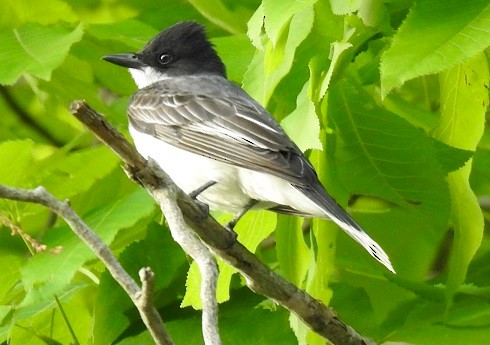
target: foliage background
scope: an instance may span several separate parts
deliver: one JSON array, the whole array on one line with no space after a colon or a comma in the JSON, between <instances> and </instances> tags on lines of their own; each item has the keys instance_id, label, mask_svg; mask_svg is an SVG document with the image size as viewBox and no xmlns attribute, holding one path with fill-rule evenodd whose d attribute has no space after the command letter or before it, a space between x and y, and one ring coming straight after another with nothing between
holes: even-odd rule
<instances>
[{"instance_id":1,"label":"foliage background","mask_svg":"<svg viewBox=\"0 0 490 345\"><path fill-rule=\"evenodd\" d=\"M134 274L144 265L150 265L157 273L157 304L177 344L201 344L198 293L199 277L195 268L171 239L160 214L147 194L127 179L113 153L101 145L66 111L72 100L83 98L126 134L125 107L135 87L128 72L99 60L105 54L139 50L155 33L180 20L196 20L203 23L228 69L228 76L269 109L311 159L327 189L389 253L398 275L390 274L330 222L313 220L312 230L303 234L300 220L267 212L250 212L238 225L239 239L277 271L335 309L342 320L378 342L401 341L416 344L487 344L490 340L490 242L484 226L490 218L490 134L487 123L488 115L490 6L487 0L304 0L244 0L134 1L126 0L7 0L0 2L0 183L27 188L43 185L59 198L69 198L73 207L115 251L126 268ZM73 236L65 224L38 206L0 200L0 217L10 220L50 249L36 254L30 245L4 227L0 229L0 342L12 344L73 344L75 336L79 344L147 344L152 343L130 302L93 255ZM225 344L323 343L291 315L249 291L230 267L220 263L220 326ZM261 243L274 231L274 244ZM59 255L52 252L58 245L63 247ZM230 215L215 214L223 222Z\"/></svg>"}]
</instances>

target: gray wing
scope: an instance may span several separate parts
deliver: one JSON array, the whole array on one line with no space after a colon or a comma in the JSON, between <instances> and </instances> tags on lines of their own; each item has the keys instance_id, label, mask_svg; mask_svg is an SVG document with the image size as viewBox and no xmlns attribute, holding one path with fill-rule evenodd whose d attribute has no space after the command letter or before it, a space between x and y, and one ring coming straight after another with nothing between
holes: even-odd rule
<instances>
[{"instance_id":1,"label":"gray wing","mask_svg":"<svg viewBox=\"0 0 490 345\"><path fill-rule=\"evenodd\" d=\"M194 153L237 166L278 176L296 185L305 187L317 180L316 175L311 165L296 146L287 136L282 129L263 108L247 99L236 98L226 99L180 91L170 91L155 85L137 91L133 96L130 103L128 113L130 123L136 130L153 136L169 144Z\"/></svg>"}]
</instances>

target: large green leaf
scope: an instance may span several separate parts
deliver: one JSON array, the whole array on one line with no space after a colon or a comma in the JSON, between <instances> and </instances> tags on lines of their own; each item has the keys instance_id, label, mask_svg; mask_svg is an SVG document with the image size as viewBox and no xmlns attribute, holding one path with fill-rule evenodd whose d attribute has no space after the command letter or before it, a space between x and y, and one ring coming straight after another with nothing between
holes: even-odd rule
<instances>
[{"instance_id":1,"label":"large green leaf","mask_svg":"<svg viewBox=\"0 0 490 345\"><path fill-rule=\"evenodd\" d=\"M30 23L14 29L0 31L0 44L3 48L0 52L0 63L3 67L0 71L0 84L5 84L9 85L15 83L23 74L29 74L46 80L50 79L52 71L61 65L61 64L66 57L70 48L73 44L81 39L83 32L82 25L78 25L75 29L71 30L61 25L55 25L47 26Z\"/></svg>"},{"instance_id":2,"label":"large green leaf","mask_svg":"<svg viewBox=\"0 0 490 345\"><path fill-rule=\"evenodd\" d=\"M437 73L464 61L482 51L490 45L489 23L490 19L490 5L488 0L470 0L466 1L454 0L426 0L416 2L412 10L394 37L392 45L382 56L381 69L381 85L382 95L386 96L392 89L400 86L406 81L423 75Z\"/></svg>"},{"instance_id":3,"label":"large green leaf","mask_svg":"<svg viewBox=\"0 0 490 345\"><path fill-rule=\"evenodd\" d=\"M489 73L487 61L483 53L463 64L456 66L441 74L441 116L439 125L434 129L434 137L448 144L462 149L475 150L482 135L485 123L485 115L488 105L488 87ZM452 223L455 233L449 268L448 284L448 297L452 297L459 286L464 282L468 266L482 240L484 225L482 213L476 197L470 187L469 180L471 169L471 162L468 162L465 166L452 173L448 177L452 203Z\"/></svg>"},{"instance_id":4,"label":"large green leaf","mask_svg":"<svg viewBox=\"0 0 490 345\"><path fill-rule=\"evenodd\" d=\"M378 107L371 97L359 87L354 86L352 81L343 81L331 86L329 97L329 114L335 125L337 142L336 161L341 181L355 194L378 197L418 213L437 229L446 226L449 214L449 200L447 184L444 180L444 173L437 162L430 138L407 122L394 114Z\"/></svg>"}]
</instances>

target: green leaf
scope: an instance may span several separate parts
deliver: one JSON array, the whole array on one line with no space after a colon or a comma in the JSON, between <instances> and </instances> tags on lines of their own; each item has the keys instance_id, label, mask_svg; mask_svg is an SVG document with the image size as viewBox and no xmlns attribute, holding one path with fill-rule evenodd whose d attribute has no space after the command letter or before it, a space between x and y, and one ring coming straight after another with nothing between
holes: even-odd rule
<instances>
[{"instance_id":1,"label":"green leaf","mask_svg":"<svg viewBox=\"0 0 490 345\"><path fill-rule=\"evenodd\" d=\"M42 79L49 80L54 69L60 66L63 61L66 57L71 46L80 40L83 34L83 30L82 25L79 25L72 31L61 25L44 26L39 24L29 23L15 29L0 31L0 44L3 48L0 53L0 63L3 67L0 72L0 84L5 84L9 85L15 83L23 74L31 74Z\"/></svg>"},{"instance_id":2,"label":"green leaf","mask_svg":"<svg viewBox=\"0 0 490 345\"><path fill-rule=\"evenodd\" d=\"M215 44L217 52L223 61L226 67L228 78L240 83L246 71L248 66L253 58L254 54L254 50L246 35L234 35L236 36L223 37L212 39L212 42Z\"/></svg>"},{"instance_id":3,"label":"green leaf","mask_svg":"<svg viewBox=\"0 0 490 345\"><path fill-rule=\"evenodd\" d=\"M439 125L434 129L434 137L449 145L468 150L475 150L482 135L485 123L485 114L489 103L488 92L489 71L486 56L482 53L463 64L456 66L441 74L441 116ZM465 279L468 266L481 243L484 229L483 215L476 197L470 187L469 178L471 171L471 162L468 162L465 166L454 172L449 174L448 179L452 203L452 224L455 232L449 266L449 272L447 284L448 290L448 298L450 299Z\"/></svg>"},{"instance_id":4,"label":"green leaf","mask_svg":"<svg viewBox=\"0 0 490 345\"><path fill-rule=\"evenodd\" d=\"M428 133L438 124L438 116L434 112L421 108L419 103L410 102L404 99L397 93L391 93L383 99L382 103L385 108L405 119L413 125L422 129ZM420 78L413 81L421 80L420 84L424 85L424 78ZM404 87L410 83L409 81ZM412 92L410 96L413 96Z\"/></svg>"},{"instance_id":5,"label":"green leaf","mask_svg":"<svg viewBox=\"0 0 490 345\"><path fill-rule=\"evenodd\" d=\"M331 0L330 2L331 4L332 12L337 15L344 15L352 13L356 11L358 11L361 6L362 2L362 0Z\"/></svg>"},{"instance_id":6,"label":"green leaf","mask_svg":"<svg viewBox=\"0 0 490 345\"><path fill-rule=\"evenodd\" d=\"M312 232L310 236L313 250L310 251L312 255L306 286L307 291L315 298L319 299L326 305L328 305L332 294L329 284L330 280L335 268L335 259L337 236L339 228L332 221L321 219L312 219ZM314 166L320 180L324 180L327 173L326 158L322 151L314 150L309 157L310 161Z\"/></svg>"},{"instance_id":7,"label":"green leaf","mask_svg":"<svg viewBox=\"0 0 490 345\"><path fill-rule=\"evenodd\" d=\"M443 303L445 300L445 292L443 288L439 286L433 286L428 284L424 282L420 282L407 279L402 276L396 275L392 275L388 277L390 281L412 292L421 298L425 299L425 300L437 303Z\"/></svg>"},{"instance_id":8,"label":"green leaf","mask_svg":"<svg viewBox=\"0 0 490 345\"><path fill-rule=\"evenodd\" d=\"M303 219L296 217L278 215L278 224L275 233L277 256L283 276L297 286L302 286L305 279L310 262L310 251L304 240L302 228Z\"/></svg>"},{"instance_id":9,"label":"green leaf","mask_svg":"<svg viewBox=\"0 0 490 345\"><path fill-rule=\"evenodd\" d=\"M33 22L46 25L57 23L62 21L67 22L73 22L78 19L68 4L61 0L30 1L22 0L4 0L0 2L0 25L6 28L14 28L28 22L33 23Z\"/></svg>"},{"instance_id":10,"label":"green leaf","mask_svg":"<svg viewBox=\"0 0 490 345\"><path fill-rule=\"evenodd\" d=\"M200 296L201 282L201 276L198 265L194 261L190 267L187 273L186 286L186 292L181 304L182 309L184 307L190 306L197 310L202 308L202 304ZM227 300L229 297L228 293Z\"/></svg>"},{"instance_id":11,"label":"green leaf","mask_svg":"<svg viewBox=\"0 0 490 345\"><path fill-rule=\"evenodd\" d=\"M247 20L250 16L250 13L243 7L234 8L234 10L230 10L221 0L189 0L190 3L206 18L213 23L233 34L240 34L246 32L246 26Z\"/></svg>"},{"instance_id":12,"label":"green leaf","mask_svg":"<svg viewBox=\"0 0 490 345\"><path fill-rule=\"evenodd\" d=\"M265 49L257 52L248 69L244 77L243 84L243 88L255 99L262 105L266 105L271 97L274 90L278 84L290 70L293 64L296 50L303 40L307 37L311 30L313 25L314 15L313 7L309 6L296 13L291 20L288 27L284 28L277 43L274 46L270 40L265 45Z\"/></svg>"},{"instance_id":13,"label":"green leaf","mask_svg":"<svg viewBox=\"0 0 490 345\"><path fill-rule=\"evenodd\" d=\"M391 32L392 30L390 24L390 17L386 6L382 0L364 0L360 6L358 14L361 19L365 25L378 28L382 31L387 32Z\"/></svg>"},{"instance_id":14,"label":"green leaf","mask_svg":"<svg viewBox=\"0 0 490 345\"><path fill-rule=\"evenodd\" d=\"M316 243L316 250L310 252L313 254L308 274L306 286L306 290L310 295L319 300L326 305L329 305L332 295L332 291L329 286L330 280L335 268L336 239L338 231L338 227L328 220L314 219L312 229L312 237ZM309 329L307 333L308 344L324 344L324 339Z\"/></svg>"},{"instance_id":15,"label":"green leaf","mask_svg":"<svg viewBox=\"0 0 490 345\"><path fill-rule=\"evenodd\" d=\"M297 99L297 106L294 111L281 121L281 125L289 136L298 146L303 152L309 149L322 149L322 145L319 139L320 125L318 117L316 113L315 106L309 97L310 82L308 81L303 87Z\"/></svg>"},{"instance_id":16,"label":"green leaf","mask_svg":"<svg viewBox=\"0 0 490 345\"><path fill-rule=\"evenodd\" d=\"M436 230L446 226L449 213L448 187L444 179L444 173L437 162L430 138L407 122L394 114L378 107L372 98L359 87L354 86L354 80L338 82L331 86L329 94L329 114L334 123L337 136L336 163L341 181L354 194L373 196L384 199L414 212L419 212Z\"/></svg>"},{"instance_id":17,"label":"green leaf","mask_svg":"<svg viewBox=\"0 0 490 345\"><path fill-rule=\"evenodd\" d=\"M313 99L315 102L319 102L323 98L326 93L332 79L333 74L341 59L340 58L343 54L345 52L352 48L352 44L347 42L334 42L331 44L330 57L331 62L327 71L321 77L319 81L320 85L316 89L316 94ZM310 64L310 69L315 70L316 64L313 60ZM314 73L314 71L311 72Z\"/></svg>"},{"instance_id":18,"label":"green leaf","mask_svg":"<svg viewBox=\"0 0 490 345\"><path fill-rule=\"evenodd\" d=\"M290 0L264 0L263 4L265 20L265 26L266 32L271 41L273 46L275 47L279 40L279 38L286 26L294 16L309 7L311 7L319 0L308 0L304 1ZM308 25L305 21L305 28L311 31L311 27L308 29Z\"/></svg>"},{"instance_id":19,"label":"green leaf","mask_svg":"<svg viewBox=\"0 0 490 345\"><path fill-rule=\"evenodd\" d=\"M34 143L29 140L18 141L9 141L0 143L0 183L11 186L23 186L24 182L23 179L25 176L28 169L32 162L32 156L34 147Z\"/></svg>"},{"instance_id":20,"label":"green leaf","mask_svg":"<svg viewBox=\"0 0 490 345\"><path fill-rule=\"evenodd\" d=\"M420 303L412 307L408 312L407 318L402 326L394 332L391 333L385 340L393 340L407 342L413 344L429 345L446 343L451 345L480 344L485 344L489 338L488 320L490 316L490 307L487 302L477 299L462 299L457 302L447 311L445 304L427 303Z\"/></svg>"},{"instance_id":21,"label":"green leaf","mask_svg":"<svg viewBox=\"0 0 490 345\"><path fill-rule=\"evenodd\" d=\"M487 0L471 0L463 2L459 0L427 0L417 2L394 37L392 45L382 56L381 69L381 93L384 98L392 89L400 86L406 81L423 75L437 73L464 61L487 48L490 44L489 26L490 16L490 5Z\"/></svg>"},{"instance_id":22,"label":"green leaf","mask_svg":"<svg viewBox=\"0 0 490 345\"><path fill-rule=\"evenodd\" d=\"M42 177L38 184L42 185L59 198L67 198L85 191L96 181L107 175L117 167L120 161L119 159L111 150L104 146L99 146L94 148L82 150L71 153L64 157L59 155L55 155L42 162L39 167L42 172L45 168L46 174L41 174Z\"/></svg>"},{"instance_id":23,"label":"green leaf","mask_svg":"<svg viewBox=\"0 0 490 345\"><path fill-rule=\"evenodd\" d=\"M465 163L472 157L474 153L472 151L468 150L459 149L455 147L447 145L442 142L438 140L433 140L432 142L435 150L437 159L442 168L445 173L448 173L456 170L464 166Z\"/></svg>"},{"instance_id":24,"label":"green leaf","mask_svg":"<svg viewBox=\"0 0 490 345\"><path fill-rule=\"evenodd\" d=\"M140 50L150 39L158 33L158 31L152 27L138 20L132 19L128 19L117 22L108 24L97 24L88 26L86 30L88 34L93 36L100 40L114 40L122 42L132 47L136 50ZM138 32L138 36L134 34Z\"/></svg>"},{"instance_id":25,"label":"green leaf","mask_svg":"<svg viewBox=\"0 0 490 345\"><path fill-rule=\"evenodd\" d=\"M7 300L8 301L15 300L15 297L11 294L14 289L16 295L19 291L15 291L15 286L21 281L20 270L21 264L25 263L24 259L19 256L9 255L2 255L0 258L0 264L3 268L0 274L0 280L2 283L0 286L0 304L8 304Z\"/></svg>"},{"instance_id":26,"label":"green leaf","mask_svg":"<svg viewBox=\"0 0 490 345\"><path fill-rule=\"evenodd\" d=\"M485 195L490 195L490 169L487 168L490 166L490 151L484 150L477 150L473 159L472 165L472 169L470 177L470 183L472 188L477 196L481 197L485 197Z\"/></svg>"},{"instance_id":27,"label":"green leaf","mask_svg":"<svg viewBox=\"0 0 490 345\"><path fill-rule=\"evenodd\" d=\"M93 259L96 255L66 226L50 230L44 241L49 247L62 246L62 251L57 256L49 253L43 253L35 256L22 269L23 282L27 292L23 305L26 305L34 301L47 299L68 284L78 269L87 261ZM106 243L110 243L118 231L133 226L139 219L151 215L154 211L154 202L145 191L140 189L115 203L95 211L90 215L84 217L86 222L100 237ZM53 267L61 268L53 271Z\"/></svg>"},{"instance_id":28,"label":"green leaf","mask_svg":"<svg viewBox=\"0 0 490 345\"><path fill-rule=\"evenodd\" d=\"M252 44L258 49L263 50L262 39L262 30L264 23L264 7L262 2L260 5L252 16L247 24L247 35L250 39Z\"/></svg>"},{"instance_id":29,"label":"green leaf","mask_svg":"<svg viewBox=\"0 0 490 345\"><path fill-rule=\"evenodd\" d=\"M330 306L335 310L338 315L339 319L348 324L359 332L364 335L369 334L374 327L373 321L375 318L371 302L368 295L364 289L360 287L354 286L344 282L331 283L331 285L334 292L331 301ZM349 303L345 303L345 301L349 301Z\"/></svg>"},{"instance_id":30,"label":"green leaf","mask_svg":"<svg viewBox=\"0 0 490 345\"><path fill-rule=\"evenodd\" d=\"M52 295L48 299L20 307L17 307L12 317L11 329L10 333L11 339L11 344L27 344L40 336L50 335L53 339L59 339L61 343L69 343L72 339L65 324L60 315L57 305ZM69 309L68 305L75 304L79 311L73 310L67 316L77 320L73 325L78 334L83 335L82 339L88 336L88 330L90 323L90 316L87 309L80 305L82 295L76 297L78 293L84 290L89 286L84 282L78 282L65 286L63 290L58 291L57 296L65 308ZM30 325L26 329L14 327L16 324L23 325Z\"/></svg>"},{"instance_id":31,"label":"green leaf","mask_svg":"<svg viewBox=\"0 0 490 345\"><path fill-rule=\"evenodd\" d=\"M466 150L475 151L479 142L482 137L485 125L485 115L489 102L488 86L489 72L487 60L485 54L481 53L464 63L454 67L440 74L441 92L441 117L438 125L433 132L433 136L437 139L451 146Z\"/></svg>"},{"instance_id":32,"label":"green leaf","mask_svg":"<svg viewBox=\"0 0 490 345\"><path fill-rule=\"evenodd\" d=\"M338 232L338 226L330 221L322 219L313 219L312 221L310 237L311 247L309 251L309 264L306 281L306 291L313 297L328 305L332 296L332 291L329 286L330 280L336 266L335 258L336 248L336 240ZM303 323L295 320L298 316L291 314L290 321L294 328L300 342L303 340L310 344L323 344L325 340L310 329ZM313 150L310 155L309 158L317 173L320 181L324 181L328 170L326 163L326 158L324 152L317 150Z\"/></svg>"}]
</instances>

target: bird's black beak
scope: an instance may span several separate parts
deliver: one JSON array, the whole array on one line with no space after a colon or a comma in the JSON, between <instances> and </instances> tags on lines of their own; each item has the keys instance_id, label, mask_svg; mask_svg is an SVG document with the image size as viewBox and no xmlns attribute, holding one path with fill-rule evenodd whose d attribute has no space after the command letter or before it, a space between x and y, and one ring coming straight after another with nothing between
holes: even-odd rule
<instances>
[{"instance_id":1,"label":"bird's black beak","mask_svg":"<svg viewBox=\"0 0 490 345\"><path fill-rule=\"evenodd\" d=\"M138 55L133 53L125 53L123 54L116 54L103 56L102 59L109 62L123 67L130 68L138 69L142 67L144 64L140 59Z\"/></svg>"}]
</instances>

